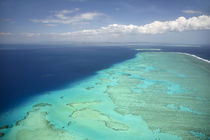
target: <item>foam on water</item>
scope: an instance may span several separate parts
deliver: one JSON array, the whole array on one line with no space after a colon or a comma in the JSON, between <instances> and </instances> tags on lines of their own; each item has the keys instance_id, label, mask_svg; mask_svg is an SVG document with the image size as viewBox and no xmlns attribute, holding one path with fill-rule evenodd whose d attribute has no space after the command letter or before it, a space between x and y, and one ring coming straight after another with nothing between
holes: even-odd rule
<instances>
[{"instance_id":1,"label":"foam on water","mask_svg":"<svg viewBox=\"0 0 210 140\"><path fill-rule=\"evenodd\" d=\"M195 55L194 55L187 53L181 53L179 54L183 54L194 57L200 60L204 61L208 63L210 63L210 61L206 59L204 59Z\"/></svg>"}]
</instances>

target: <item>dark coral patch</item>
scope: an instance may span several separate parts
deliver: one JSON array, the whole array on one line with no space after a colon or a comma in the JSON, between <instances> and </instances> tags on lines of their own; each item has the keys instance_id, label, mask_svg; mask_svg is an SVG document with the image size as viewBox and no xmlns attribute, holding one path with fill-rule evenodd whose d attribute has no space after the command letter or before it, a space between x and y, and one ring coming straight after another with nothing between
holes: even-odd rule
<instances>
[{"instance_id":1,"label":"dark coral patch","mask_svg":"<svg viewBox=\"0 0 210 140\"><path fill-rule=\"evenodd\" d=\"M5 134L1 132L0 133L0 137L3 137Z\"/></svg>"},{"instance_id":2,"label":"dark coral patch","mask_svg":"<svg viewBox=\"0 0 210 140\"><path fill-rule=\"evenodd\" d=\"M6 129L10 127L7 125L3 126L0 126L0 131L2 129Z\"/></svg>"},{"instance_id":3,"label":"dark coral patch","mask_svg":"<svg viewBox=\"0 0 210 140\"><path fill-rule=\"evenodd\" d=\"M40 103L33 106L34 107L39 107L52 106L51 104L45 103Z\"/></svg>"},{"instance_id":4,"label":"dark coral patch","mask_svg":"<svg viewBox=\"0 0 210 140\"><path fill-rule=\"evenodd\" d=\"M95 87L88 87L85 89L89 90Z\"/></svg>"}]
</instances>

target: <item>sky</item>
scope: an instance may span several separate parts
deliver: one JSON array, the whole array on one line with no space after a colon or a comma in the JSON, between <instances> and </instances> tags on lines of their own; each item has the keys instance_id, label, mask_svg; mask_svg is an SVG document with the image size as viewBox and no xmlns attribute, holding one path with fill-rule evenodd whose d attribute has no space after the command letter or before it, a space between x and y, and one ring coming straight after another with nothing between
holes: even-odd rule
<instances>
[{"instance_id":1,"label":"sky","mask_svg":"<svg viewBox=\"0 0 210 140\"><path fill-rule=\"evenodd\" d=\"M32 44L36 43L41 44L49 43L50 44L57 43L88 42L140 42L163 43L190 44L210 44L210 0L0 0L0 44L15 44Z\"/></svg>"}]
</instances>

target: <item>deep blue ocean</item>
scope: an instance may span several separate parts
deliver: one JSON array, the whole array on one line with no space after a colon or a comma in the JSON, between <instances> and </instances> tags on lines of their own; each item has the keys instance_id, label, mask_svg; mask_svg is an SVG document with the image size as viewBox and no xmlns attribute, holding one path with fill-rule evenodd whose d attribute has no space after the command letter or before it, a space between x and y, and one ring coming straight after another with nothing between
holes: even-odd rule
<instances>
[{"instance_id":1,"label":"deep blue ocean","mask_svg":"<svg viewBox=\"0 0 210 140\"><path fill-rule=\"evenodd\" d=\"M95 74L99 70L107 68L116 63L126 60L135 56L136 51L123 47L93 47L89 46L82 47L76 46L69 46L65 45L61 46L57 45L1 45L0 50L0 112L6 109L14 107L23 101L35 95L40 94L44 92L62 88L66 85L84 78Z\"/></svg>"},{"instance_id":2,"label":"deep blue ocean","mask_svg":"<svg viewBox=\"0 0 210 140\"><path fill-rule=\"evenodd\" d=\"M29 98L47 91L49 91L65 87L66 85L82 79L95 74L99 70L107 68L115 64L134 57L139 52L132 47L121 47L117 46L113 47L83 46L53 45L0 45L0 113L10 108L12 108L18 105ZM198 56L210 60L210 46L196 47L188 47L158 46L145 47L143 46L138 46L134 48L159 48L163 51L170 52L183 52L197 55Z\"/></svg>"}]
</instances>

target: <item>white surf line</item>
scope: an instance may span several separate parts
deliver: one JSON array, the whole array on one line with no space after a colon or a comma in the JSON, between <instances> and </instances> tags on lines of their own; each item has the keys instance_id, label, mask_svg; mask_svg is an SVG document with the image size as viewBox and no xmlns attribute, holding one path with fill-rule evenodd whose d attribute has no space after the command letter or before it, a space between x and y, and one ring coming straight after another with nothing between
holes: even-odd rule
<instances>
[{"instance_id":1,"label":"white surf line","mask_svg":"<svg viewBox=\"0 0 210 140\"><path fill-rule=\"evenodd\" d=\"M210 63L210 61L205 59L192 54L179 52L177 53L182 54L194 57L200 60L204 61L208 63Z\"/></svg>"},{"instance_id":2,"label":"white surf line","mask_svg":"<svg viewBox=\"0 0 210 140\"><path fill-rule=\"evenodd\" d=\"M161 51L163 49L135 49L138 51Z\"/></svg>"}]
</instances>

